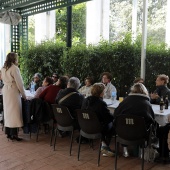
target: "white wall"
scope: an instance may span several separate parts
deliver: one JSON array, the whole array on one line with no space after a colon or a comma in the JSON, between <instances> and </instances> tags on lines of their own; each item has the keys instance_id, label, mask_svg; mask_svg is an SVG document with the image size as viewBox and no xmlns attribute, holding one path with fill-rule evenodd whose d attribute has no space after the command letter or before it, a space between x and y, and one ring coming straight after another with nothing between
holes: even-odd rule
<instances>
[{"instance_id":1,"label":"white wall","mask_svg":"<svg viewBox=\"0 0 170 170\"><path fill-rule=\"evenodd\" d=\"M166 13L167 11L166 22L166 32L165 41L167 44L169 48L170 46L170 9L169 11L170 7L170 0L167 0L167 9Z\"/></svg>"},{"instance_id":2,"label":"white wall","mask_svg":"<svg viewBox=\"0 0 170 170\"><path fill-rule=\"evenodd\" d=\"M86 4L86 44L92 43L93 44L97 44L100 40L102 38L106 40L109 40L109 23L110 5L110 0L94 0L92 1L88 1Z\"/></svg>"},{"instance_id":3,"label":"white wall","mask_svg":"<svg viewBox=\"0 0 170 170\"><path fill-rule=\"evenodd\" d=\"M56 25L56 21L55 10L51 11L38 14L35 15L35 42L40 43L41 43L42 40L50 39L54 38L56 31L55 32L56 28L55 30Z\"/></svg>"},{"instance_id":4,"label":"white wall","mask_svg":"<svg viewBox=\"0 0 170 170\"><path fill-rule=\"evenodd\" d=\"M11 38L10 35L11 35L10 30L10 25L0 23L0 69L3 65L7 54L8 53L11 51L10 38Z\"/></svg>"}]
</instances>

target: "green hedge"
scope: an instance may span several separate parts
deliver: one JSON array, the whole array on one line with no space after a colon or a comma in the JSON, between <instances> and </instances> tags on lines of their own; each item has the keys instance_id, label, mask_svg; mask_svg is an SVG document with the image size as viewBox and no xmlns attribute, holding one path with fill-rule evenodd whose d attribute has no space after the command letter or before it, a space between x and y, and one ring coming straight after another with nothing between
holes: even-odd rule
<instances>
[{"instance_id":1,"label":"green hedge","mask_svg":"<svg viewBox=\"0 0 170 170\"><path fill-rule=\"evenodd\" d=\"M36 46L32 46L26 51L21 51L20 64L21 72L24 78L26 86L35 72L40 72L43 76L52 75L53 72L57 72L61 75L65 74L72 76L77 76L82 82L86 76L93 76L96 83L97 82L101 81L101 72L107 71L111 73L113 77L112 82L116 87L118 91L118 96L124 96L129 89L132 84L135 78L140 76L141 47L141 45L139 38L135 43L131 43L131 36L127 35L122 41L110 43L102 41L97 45L90 45L88 46L81 44L74 46L70 49L66 48L64 44L60 42L51 42L53 41L44 42ZM146 87L152 92L155 88L155 81L156 75L161 74L165 74L170 75L170 50L166 49L165 45L156 46L148 43L147 49L146 64Z\"/></svg>"}]
</instances>

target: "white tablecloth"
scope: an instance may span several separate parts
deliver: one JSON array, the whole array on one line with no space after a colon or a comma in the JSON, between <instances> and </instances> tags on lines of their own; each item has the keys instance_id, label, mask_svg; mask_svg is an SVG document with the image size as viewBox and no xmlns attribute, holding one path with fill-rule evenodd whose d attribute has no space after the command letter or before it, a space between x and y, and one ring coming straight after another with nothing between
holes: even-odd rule
<instances>
[{"instance_id":1,"label":"white tablecloth","mask_svg":"<svg viewBox=\"0 0 170 170\"><path fill-rule=\"evenodd\" d=\"M167 122L168 123L169 123L170 117L170 105L168 109L164 109L162 114L161 112L160 114L160 107L161 106L152 104L152 106L155 116L155 120L160 124L158 125L165 126Z\"/></svg>"},{"instance_id":2,"label":"white tablecloth","mask_svg":"<svg viewBox=\"0 0 170 170\"><path fill-rule=\"evenodd\" d=\"M30 93L30 90L25 90L25 92L27 100L30 100L34 98L34 94Z\"/></svg>"},{"instance_id":3,"label":"white tablecloth","mask_svg":"<svg viewBox=\"0 0 170 170\"><path fill-rule=\"evenodd\" d=\"M160 113L160 107L161 106L152 104L152 106L155 116L155 120L160 124L158 125L165 126L167 122L168 124L170 121L170 105L168 109L164 109L163 113ZM113 115L114 113L115 108L117 108L120 102L118 101L116 101L112 104L111 105L111 100L109 99L103 99L107 104L108 105L108 109L109 109L111 114Z\"/></svg>"}]
</instances>

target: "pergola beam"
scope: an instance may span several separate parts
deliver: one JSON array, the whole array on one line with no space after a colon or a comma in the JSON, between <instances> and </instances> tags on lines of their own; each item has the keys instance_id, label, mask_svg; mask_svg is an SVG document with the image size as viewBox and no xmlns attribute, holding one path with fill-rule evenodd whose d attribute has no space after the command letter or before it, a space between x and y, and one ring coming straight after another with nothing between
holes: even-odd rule
<instances>
[{"instance_id":1,"label":"pergola beam","mask_svg":"<svg viewBox=\"0 0 170 170\"><path fill-rule=\"evenodd\" d=\"M19 10L20 10L20 14L23 16L27 16L37 14L39 13L48 11L64 7L66 7L70 6L84 2L91 1L89 0L6 0L0 0L0 13L7 11L14 10L14 9Z\"/></svg>"}]
</instances>

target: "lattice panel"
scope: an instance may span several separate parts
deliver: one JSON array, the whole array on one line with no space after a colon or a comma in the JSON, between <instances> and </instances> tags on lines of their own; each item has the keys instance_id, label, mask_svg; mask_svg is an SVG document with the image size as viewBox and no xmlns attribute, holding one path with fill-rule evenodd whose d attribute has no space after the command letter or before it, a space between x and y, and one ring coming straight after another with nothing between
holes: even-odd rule
<instances>
[{"instance_id":1,"label":"lattice panel","mask_svg":"<svg viewBox=\"0 0 170 170\"><path fill-rule=\"evenodd\" d=\"M71 6L76 4L88 1L91 1L89 0L0 0L0 13L7 11L14 11L19 12L22 16L22 24L20 24L16 26L11 26L11 50L15 52L18 52L20 47L20 36L22 36L22 42L23 48L27 48L28 46L28 16L56 9L60 8L65 7Z\"/></svg>"},{"instance_id":2,"label":"lattice panel","mask_svg":"<svg viewBox=\"0 0 170 170\"><path fill-rule=\"evenodd\" d=\"M19 50L20 44L20 40L19 36L20 38L19 33L19 25L15 26L11 26L11 51L14 52L18 52Z\"/></svg>"},{"instance_id":3,"label":"lattice panel","mask_svg":"<svg viewBox=\"0 0 170 170\"><path fill-rule=\"evenodd\" d=\"M89 1L90 0L51 0L53 1L49 1L44 3L43 2L36 5L32 5L22 9L21 11L21 15L25 16L26 15L31 15L39 13L48 11L60 8L69 6L84 2Z\"/></svg>"},{"instance_id":4,"label":"lattice panel","mask_svg":"<svg viewBox=\"0 0 170 170\"><path fill-rule=\"evenodd\" d=\"M22 18L21 32L22 38L22 47L23 49L27 49L28 47L28 16L25 16L23 17Z\"/></svg>"},{"instance_id":5,"label":"lattice panel","mask_svg":"<svg viewBox=\"0 0 170 170\"><path fill-rule=\"evenodd\" d=\"M0 12L2 12L14 9L19 9L21 12L21 16L28 15L26 16L31 15L47 11L53 10L58 8L70 6L80 3L88 1L91 1L89 0L0 0Z\"/></svg>"}]
</instances>

